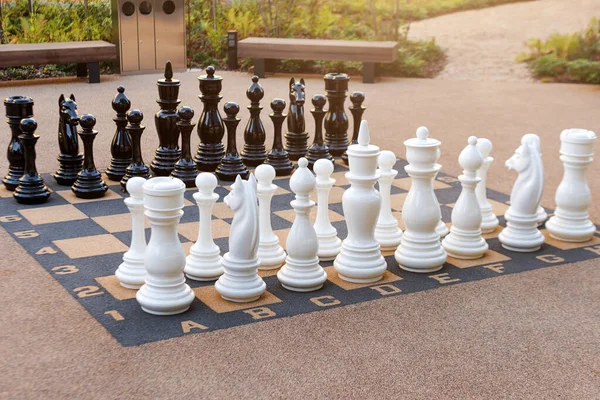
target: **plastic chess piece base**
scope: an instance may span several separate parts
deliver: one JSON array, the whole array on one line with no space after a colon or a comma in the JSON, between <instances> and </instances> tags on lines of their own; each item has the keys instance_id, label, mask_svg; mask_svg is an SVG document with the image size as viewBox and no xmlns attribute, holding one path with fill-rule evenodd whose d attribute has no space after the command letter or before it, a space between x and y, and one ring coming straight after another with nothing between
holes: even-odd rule
<instances>
[{"instance_id":1,"label":"plastic chess piece base","mask_svg":"<svg viewBox=\"0 0 600 400\"><path fill-rule=\"evenodd\" d=\"M379 243L373 244L375 245L358 247L351 244L345 239L342 243L342 247L339 255L335 258L334 267L340 278L346 281L354 283L369 283L376 282L382 279L383 275L387 268L387 264L385 260L381 255Z\"/></svg>"},{"instance_id":2,"label":"plastic chess piece base","mask_svg":"<svg viewBox=\"0 0 600 400\"><path fill-rule=\"evenodd\" d=\"M308 161L308 168L312 171L315 162L320 159L326 159L334 162L333 156L329 153L328 148L325 144L319 145L314 143L309 149L306 157Z\"/></svg>"},{"instance_id":3,"label":"plastic chess piece base","mask_svg":"<svg viewBox=\"0 0 600 400\"><path fill-rule=\"evenodd\" d=\"M169 176L173 171L177 162L181 156L181 151L179 148L171 149L164 147L159 147L156 151L155 156L150 166L150 168L155 176Z\"/></svg>"},{"instance_id":4,"label":"plastic chess piece base","mask_svg":"<svg viewBox=\"0 0 600 400\"><path fill-rule=\"evenodd\" d=\"M132 163L131 158L125 159L118 159L112 158L108 167L105 172L109 180L114 181L121 181L126 174L127 167Z\"/></svg>"},{"instance_id":5,"label":"plastic chess piece base","mask_svg":"<svg viewBox=\"0 0 600 400\"><path fill-rule=\"evenodd\" d=\"M537 228L537 214L530 216L515 215L509 208L505 216L507 220L507 225L500 233L498 238L505 249L517 252L533 252L539 250L544 241L544 236Z\"/></svg>"},{"instance_id":6,"label":"plastic chess piece base","mask_svg":"<svg viewBox=\"0 0 600 400\"><path fill-rule=\"evenodd\" d=\"M539 206L537 210L537 222L538 226L539 226L543 225L546 220L548 219L548 215L544 208L541 206Z\"/></svg>"},{"instance_id":7,"label":"plastic chess piece base","mask_svg":"<svg viewBox=\"0 0 600 400\"><path fill-rule=\"evenodd\" d=\"M219 180L231 182L235 181L236 177L240 175L242 179L248 179L249 173L248 169L244 165L240 157L229 154L222 159L222 161L216 169L215 174Z\"/></svg>"},{"instance_id":8,"label":"plastic chess piece base","mask_svg":"<svg viewBox=\"0 0 600 400\"><path fill-rule=\"evenodd\" d=\"M59 185L66 186L70 186L74 184L78 177L79 172L82 171L83 165L83 154L78 154L77 156L73 156L61 154L57 158L60 164L59 168L53 175L54 178Z\"/></svg>"},{"instance_id":9,"label":"plastic chess piece base","mask_svg":"<svg viewBox=\"0 0 600 400\"><path fill-rule=\"evenodd\" d=\"M215 143L200 143L196 154L194 160L197 166L198 171L205 172L214 172L218 168L222 161L226 157L223 144L219 143L213 144Z\"/></svg>"},{"instance_id":10,"label":"plastic chess piece base","mask_svg":"<svg viewBox=\"0 0 600 400\"><path fill-rule=\"evenodd\" d=\"M442 245L448 256L460 259L477 259L483 257L484 253L489 249L489 245L487 243L481 236L481 232L473 232L464 230L453 226L450 231L450 234L445 237L442 242Z\"/></svg>"},{"instance_id":11,"label":"plastic chess piece base","mask_svg":"<svg viewBox=\"0 0 600 400\"><path fill-rule=\"evenodd\" d=\"M489 233L494 232L498 225L499 225L499 221L493 212L491 207L487 208L481 208L482 222L480 226L482 233Z\"/></svg>"},{"instance_id":12,"label":"plastic chess piece base","mask_svg":"<svg viewBox=\"0 0 600 400\"><path fill-rule=\"evenodd\" d=\"M258 275L257 271L260 264L258 258L251 260L238 260L231 258L227 252L223 257L222 262L224 269L224 274L219 278L215 284L216 291L220 294L223 299L234 302L251 302L256 300L266 291L266 284Z\"/></svg>"},{"instance_id":13,"label":"plastic chess piece base","mask_svg":"<svg viewBox=\"0 0 600 400\"><path fill-rule=\"evenodd\" d=\"M441 244L437 233L423 234L418 234L406 230L403 234L401 243L394 255L396 260L401 268L409 272L424 273L428 273L437 271L441 269L446 261L447 255Z\"/></svg>"},{"instance_id":14,"label":"plastic chess piece base","mask_svg":"<svg viewBox=\"0 0 600 400\"><path fill-rule=\"evenodd\" d=\"M128 254L130 252L126 252L123 257L123 261L119 266L115 273L115 275L119 281L122 287L130 289L139 289L145 284L146 271L144 263L144 256L142 253L138 258L134 255Z\"/></svg>"},{"instance_id":15,"label":"plastic chess piece base","mask_svg":"<svg viewBox=\"0 0 600 400\"><path fill-rule=\"evenodd\" d=\"M396 221L391 223L380 223L376 225L375 232L375 237L376 241L380 244L381 251L395 251L401 242L402 235L402 231L398 228L398 224Z\"/></svg>"},{"instance_id":16,"label":"plastic chess piece base","mask_svg":"<svg viewBox=\"0 0 600 400\"><path fill-rule=\"evenodd\" d=\"M195 297L195 295L191 288L185 283L185 277L170 283L162 282L156 286L146 278L146 282L138 291L136 295L137 300L141 306L142 310L148 313L156 315L172 315L182 313L188 310Z\"/></svg>"},{"instance_id":17,"label":"plastic chess piece base","mask_svg":"<svg viewBox=\"0 0 600 400\"><path fill-rule=\"evenodd\" d=\"M282 247L280 246L277 238L270 241L263 241L259 242L257 257L259 258L260 262L259 270L271 270L279 268L285 261L286 257L286 254Z\"/></svg>"},{"instance_id":18,"label":"plastic chess piece base","mask_svg":"<svg viewBox=\"0 0 600 400\"><path fill-rule=\"evenodd\" d=\"M569 242L585 242L591 240L596 231L596 227L589 219L587 212L583 215L573 215L573 213L564 213L557 210L554 216L547 221L545 226L552 238L562 241Z\"/></svg>"},{"instance_id":19,"label":"plastic chess piece base","mask_svg":"<svg viewBox=\"0 0 600 400\"><path fill-rule=\"evenodd\" d=\"M294 170L295 169L288 156L281 151L273 150L267 156L266 164L272 165L276 172L276 176L286 176L291 175Z\"/></svg>"},{"instance_id":20,"label":"plastic chess piece base","mask_svg":"<svg viewBox=\"0 0 600 400\"><path fill-rule=\"evenodd\" d=\"M190 279L198 281L210 281L218 279L223 274L224 270L222 264L222 258L220 255L220 251L218 246L214 245L213 248L207 251L202 251L195 249L193 245L190 249L190 253L186 260L184 271L185 275Z\"/></svg>"},{"instance_id":21,"label":"plastic chess piece base","mask_svg":"<svg viewBox=\"0 0 600 400\"><path fill-rule=\"evenodd\" d=\"M318 253L318 257L320 261L330 261L335 259L341 250L342 242L337 236L337 231L333 230L333 231L326 233L317 233L317 235L319 246Z\"/></svg>"},{"instance_id":22,"label":"plastic chess piece base","mask_svg":"<svg viewBox=\"0 0 600 400\"><path fill-rule=\"evenodd\" d=\"M73 184L72 189L76 197L86 199L94 199L103 197L108 190L108 186L102 181L100 173L96 171L90 173L84 170L79 176L75 183Z\"/></svg>"},{"instance_id":23,"label":"plastic chess piece base","mask_svg":"<svg viewBox=\"0 0 600 400\"><path fill-rule=\"evenodd\" d=\"M255 167L265 162L267 156L266 151L264 145L253 145L245 144L244 149L244 153L241 157L243 162L246 166L251 166Z\"/></svg>"},{"instance_id":24,"label":"plastic chess piece base","mask_svg":"<svg viewBox=\"0 0 600 400\"><path fill-rule=\"evenodd\" d=\"M435 229L437 234L439 235L440 239L445 237L445 236L449 234L449 229L445 223L440 219Z\"/></svg>"},{"instance_id":25,"label":"plastic chess piece base","mask_svg":"<svg viewBox=\"0 0 600 400\"><path fill-rule=\"evenodd\" d=\"M144 164L132 164L127 167L126 171L126 175L124 175L120 182L121 188L122 188L122 192L126 192L126 186L129 179L135 177L141 177L145 179L151 178L149 168Z\"/></svg>"},{"instance_id":26,"label":"plastic chess piece base","mask_svg":"<svg viewBox=\"0 0 600 400\"><path fill-rule=\"evenodd\" d=\"M35 179L29 179L26 181L21 181L19 186L14 190L13 196L19 204L33 205L45 203L48 199L51 193L44 183L40 176Z\"/></svg>"},{"instance_id":27,"label":"plastic chess piece base","mask_svg":"<svg viewBox=\"0 0 600 400\"><path fill-rule=\"evenodd\" d=\"M7 190L11 191L15 190L19 183L19 179L24 175L24 167L19 167L9 166L7 175L3 178L2 182Z\"/></svg>"},{"instance_id":28,"label":"plastic chess piece base","mask_svg":"<svg viewBox=\"0 0 600 400\"><path fill-rule=\"evenodd\" d=\"M307 260L301 261L288 256L286 262L277 274L277 277L283 287L289 290L299 292L308 292L317 290L321 288L327 279L327 274L319 264L319 260L316 256L313 260Z\"/></svg>"},{"instance_id":29,"label":"plastic chess piece base","mask_svg":"<svg viewBox=\"0 0 600 400\"><path fill-rule=\"evenodd\" d=\"M177 178L183 181L187 188L195 188L195 180L198 173L197 167L196 163L192 160L185 160L181 159L175 166L175 168L171 175L172 177Z\"/></svg>"},{"instance_id":30,"label":"plastic chess piece base","mask_svg":"<svg viewBox=\"0 0 600 400\"><path fill-rule=\"evenodd\" d=\"M289 160L298 161L302 157L306 157L308 150L308 133L302 133L288 132L284 135L286 140L287 145L285 149L288 153Z\"/></svg>"}]
</instances>

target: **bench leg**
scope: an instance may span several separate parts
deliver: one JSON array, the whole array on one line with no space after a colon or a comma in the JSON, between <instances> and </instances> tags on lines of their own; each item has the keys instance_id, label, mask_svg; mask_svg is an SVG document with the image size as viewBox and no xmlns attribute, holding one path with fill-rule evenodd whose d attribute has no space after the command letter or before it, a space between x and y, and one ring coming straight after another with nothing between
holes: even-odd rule
<instances>
[{"instance_id":1,"label":"bench leg","mask_svg":"<svg viewBox=\"0 0 600 400\"><path fill-rule=\"evenodd\" d=\"M97 62L92 62L87 65L89 73L89 77L88 82L91 83L100 83L100 72L99 63Z\"/></svg>"},{"instance_id":2,"label":"bench leg","mask_svg":"<svg viewBox=\"0 0 600 400\"><path fill-rule=\"evenodd\" d=\"M77 77L84 78L82 77L87 77L88 72L87 67L87 63L79 63L76 65L77 71Z\"/></svg>"},{"instance_id":3,"label":"bench leg","mask_svg":"<svg viewBox=\"0 0 600 400\"><path fill-rule=\"evenodd\" d=\"M375 83L376 73L376 65L375 63L363 62L363 83Z\"/></svg>"},{"instance_id":4,"label":"bench leg","mask_svg":"<svg viewBox=\"0 0 600 400\"><path fill-rule=\"evenodd\" d=\"M265 59L254 58L254 75L258 76L260 78L264 78L265 76Z\"/></svg>"}]
</instances>

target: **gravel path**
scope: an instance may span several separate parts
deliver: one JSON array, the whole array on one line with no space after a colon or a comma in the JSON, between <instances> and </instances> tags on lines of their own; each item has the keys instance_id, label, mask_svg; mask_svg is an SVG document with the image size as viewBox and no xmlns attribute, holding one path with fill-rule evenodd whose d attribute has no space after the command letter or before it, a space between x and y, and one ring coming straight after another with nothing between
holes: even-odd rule
<instances>
[{"instance_id":1,"label":"gravel path","mask_svg":"<svg viewBox=\"0 0 600 400\"><path fill-rule=\"evenodd\" d=\"M586 27L590 19L594 16L600 17L600 0L538 0L530 2L511 4L490 8L457 13L417 22L411 25L409 37L414 40L435 37L439 45L447 49L448 65L436 79L466 80L519 81L532 81L524 64L516 64L515 56L525 49L524 43L531 37L544 38L553 33L568 33L577 31Z\"/></svg>"}]
</instances>

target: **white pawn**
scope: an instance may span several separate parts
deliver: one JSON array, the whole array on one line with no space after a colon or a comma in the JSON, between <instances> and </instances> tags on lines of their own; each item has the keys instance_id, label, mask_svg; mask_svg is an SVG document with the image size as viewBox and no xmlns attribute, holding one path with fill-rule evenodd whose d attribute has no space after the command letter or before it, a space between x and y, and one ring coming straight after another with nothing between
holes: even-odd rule
<instances>
[{"instance_id":1,"label":"white pawn","mask_svg":"<svg viewBox=\"0 0 600 400\"><path fill-rule=\"evenodd\" d=\"M136 294L136 298L143 310L149 313L159 315L168 315L181 313L188 310L195 296L190 287L186 284L183 270L185 266L185 252L179 240L177 229L179 221L183 215L185 184L177 178L165 177L157 177L147 180L143 186L145 213L149 220L152 228L151 238L146 251L144 260L147 272L144 284Z\"/></svg>"},{"instance_id":2,"label":"white pawn","mask_svg":"<svg viewBox=\"0 0 600 400\"><path fill-rule=\"evenodd\" d=\"M260 262L257 256L259 237L259 223L257 201L257 186L254 174L250 174L248 181L243 180L238 174L230 192L223 200L234 212L234 217L230 228L229 245L229 251L223 256L222 263L225 271L215 284L215 289L223 299L235 302L251 302L256 300L266 291L266 284L257 273Z\"/></svg>"},{"instance_id":3,"label":"white pawn","mask_svg":"<svg viewBox=\"0 0 600 400\"><path fill-rule=\"evenodd\" d=\"M131 245L129 249L123 256L123 261L116 270L115 275L123 287L131 289L138 289L145 283L146 270L144 263L144 256L146 249L146 242L144 226L144 211L143 186L146 180L140 177L134 177L128 180L126 187L130 197L125 199L124 201L131 214L132 224L132 230Z\"/></svg>"},{"instance_id":4,"label":"white pawn","mask_svg":"<svg viewBox=\"0 0 600 400\"><path fill-rule=\"evenodd\" d=\"M516 170L519 174L511 193L511 204L505 215L507 225L500 233L498 237L503 247L509 250L520 252L532 252L538 250L544 242L544 237L537 227L538 216L537 211L543 190L544 176L538 137L532 133L522 136L521 145L510 159L506 161L506 166L511 170Z\"/></svg>"},{"instance_id":5,"label":"white pawn","mask_svg":"<svg viewBox=\"0 0 600 400\"><path fill-rule=\"evenodd\" d=\"M391 184L399 172L393 168L396 161L396 155L391 151L386 150L381 152L378 158L379 190L381 197L381 207L375 230L375 238L380 245L382 251L395 251L401 241L402 232L398 225L398 221L393 215L391 209L391 202L390 198L391 192Z\"/></svg>"},{"instance_id":6,"label":"white pawn","mask_svg":"<svg viewBox=\"0 0 600 400\"><path fill-rule=\"evenodd\" d=\"M482 165L477 171L477 175L481 180L477 185L475 191L478 201L482 217L481 228L482 233L490 233L494 231L500 222L493 211L492 207L487 198L487 194L486 190L487 186L486 182L488 170L494 159L493 157L489 156L492 149L492 142L485 138L479 138L477 142L477 148L481 153L484 159Z\"/></svg>"},{"instance_id":7,"label":"white pawn","mask_svg":"<svg viewBox=\"0 0 600 400\"><path fill-rule=\"evenodd\" d=\"M277 276L283 287L292 291L305 292L319 290L327 279L327 274L319 264L318 251L319 245L316 232L310 221L309 214L315 203L311 200L309 194L315 187L315 179L312 173L307 169L308 161L303 157L298 160L298 168L290 178L290 188L296 195L291 204L295 211L296 217L288 236L286 247L288 254L286 262L278 273Z\"/></svg>"},{"instance_id":8,"label":"white pawn","mask_svg":"<svg viewBox=\"0 0 600 400\"><path fill-rule=\"evenodd\" d=\"M327 159L318 159L315 163L313 168L316 175L317 207L317 213L314 228L316 232L318 240L318 256L320 261L329 261L334 259L340 251L341 245L341 241L337 236L337 231L330 221L328 212L329 196L330 191L336 180L330 177L334 169L333 163Z\"/></svg>"},{"instance_id":9,"label":"white pawn","mask_svg":"<svg viewBox=\"0 0 600 400\"><path fill-rule=\"evenodd\" d=\"M586 179L585 174L589 164L593 161L594 143L598 136L592 131L581 129L569 129L563 131L560 136L561 143L560 156L564 169L564 175L555 195L556 209L554 215L546 223L546 227L553 238L569 242L584 242L590 240L594 235L596 228L589 218L588 208L591 203L591 194Z\"/></svg>"},{"instance_id":10,"label":"white pawn","mask_svg":"<svg viewBox=\"0 0 600 400\"><path fill-rule=\"evenodd\" d=\"M269 270L279 268L285 260L286 254L279 242L279 238L273 233L271 222L271 201L274 194L277 189L276 185L272 183L276 175L275 169L270 164L261 164L255 170L255 175L258 181L257 188L257 192L259 203L259 234L258 257L260 261L259 270Z\"/></svg>"},{"instance_id":11,"label":"white pawn","mask_svg":"<svg viewBox=\"0 0 600 400\"><path fill-rule=\"evenodd\" d=\"M214 205L219 197L214 191L217 185L217 178L211 173L204 172L197 175L195 183L199 191L193 195L199 210L199 222L198 237L196 242L190 249L190 254L186 259L186 263L184 271L187 277L193 280L202 281L208 281L215 280L223 273L222 260L219 247L214 243L212 235L212 212Z\"/></svg>"},{"instance_id":12,"label":"white pawn","mask_svg":"<svg viewBox=\"0 0 600 400\"><path fill-rule=\"evenodd\" d=\"M451 214L452 224L450 232L442 241L442 245L449 256L461 259L476 259L482 257L489 247L487 243L481 236L481 224L482 218L478 200L475 191L475 187L480 184L481 178L477 177L477 171L483 163L483 157L476 146L478 141L474 135L468 138L468 146L460 153L459 163L463 169L463 174L458 177L463 187Z\"/></svg>"}]
</instances>

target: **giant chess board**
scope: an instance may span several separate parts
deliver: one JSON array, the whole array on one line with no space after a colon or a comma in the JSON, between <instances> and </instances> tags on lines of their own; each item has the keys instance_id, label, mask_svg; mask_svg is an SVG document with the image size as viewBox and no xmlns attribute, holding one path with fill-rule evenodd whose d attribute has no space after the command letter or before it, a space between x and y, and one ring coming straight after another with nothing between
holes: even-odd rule
<instances>
[{"instance_id":1,"label":"giant chess board","mask_svg":"<svg viewBox=\"0 0 600 400\"><path fill-rule=\"evenodd\" d=\"M389 268L380 282L367 284L352 284L339 279L330 261L321 263L329 277L322 289L308 293L291 292L281 287L276 276L277 270L259 272L267 284L267 290L258 301L250 303L232 303L221 299L214 288L214 282L187 281L197 295L189 311L175 316L155 316L143 312L135 299L136 291L121 287L114 274L130 242L131 234L131 219L118 183L107 181L111 186L105 197L95 200L85 200L75 197L69 188L56 185L50 175L44 175L44 179L54 193L46 204L35 206L25 206L17 203L3 186L0 192L0 225L95 318L124 346L133 346L184 335L201 333L338 307L509 274L600 257L600 233L587 243L569 243L556 241L542 228L546 241L541 250L534 253L517 253L504 250L496 237L502 228L484 236L491 247L482 259L474 260L461 260L449 258L442 270L431 274L415 274L399 269L392 253L384 253ZM294 197L289 188L289 178L277 178L274 183L280 186L272 200L272 226L283 248L294 217L290 202ZM222 201L229 190L229 184L220 182L217 191L220 197L213 210L212 232L223 254L228 250L228 236L233 214ZM329 211L331 220L342 240L347 234L341 202L343 191L350 186L345 177L348 168L336 163L333 176L337 181L331 192ZM185 194L184 216L179 227L179 236L187 253L196 239L198 231L198 209L191 198L196 189L188 189ZM444 221L449 222L453 204L460 194L460 184L456 178L440 173L433 184L441 207ZM410 187L410 180L404 171L405 161L401 160L394 167L400 172L392 187L391 203L396 217L401 221L401 208ZM509 195L488 190L488 196L502 227L505 223L503 216L508 207ZM146 234L149 239L150 230L147 224ZM313 208L313 222L316 213Z\"/></svg>"}]
</instances>

